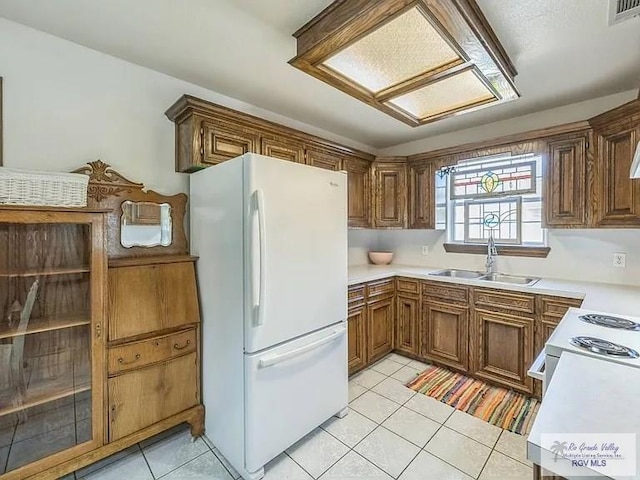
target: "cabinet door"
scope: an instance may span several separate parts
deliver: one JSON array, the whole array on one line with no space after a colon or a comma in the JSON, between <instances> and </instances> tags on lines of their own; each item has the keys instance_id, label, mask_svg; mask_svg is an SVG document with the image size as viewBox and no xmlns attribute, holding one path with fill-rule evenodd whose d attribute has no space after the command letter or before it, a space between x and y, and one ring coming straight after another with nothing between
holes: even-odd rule
<instances>
[{"instance_id":1,"label":"cabinet door","mask_svg":"<svg viewBox=\"0 0 640 480\"><path fill-rule=\"evenodd\" d=\"M166 329L176 328L199 322L199 316L194 265L190 262L109 268L109 340L112 341L150 333Z\"/></svg>"},{"instance_id":2,"label":"cabinet door","mask_svg":"<svg viewBox=\"0 0 640 480\"><path fill-rule=\"evenodd\" d=\"M414 296L406 296L399 294L396 300L396 332L395 349L409 354L416 355L420 355L419 321L420 315L420 302L418 297Z\"/></svg>"},{"instance_id":3,"label":"cabinet door","mask_svg":"<svg viewBox=\"0 0 640 480\"><path fill-rule=\"evenodd\" d=\"M206 120L201 122L201 155L202 163L201 167L217 164L226 160L240 156L246 153L257 153L259 136L257 131L253 130L238 123L217 121L210 121Z\"/></svg>"},{"instance_id":4,"label":"cabinet door","mask_svg":"<svg viewBox=\"0 0 640 480\"><path fill-rule=\"evenodd\" d=\"M469 309L462 306L429 301L422 304L424 326L423 357L463 371L468 371L468 353Z\"/></svg>"},{"instance_id":5,"label":"cabinet door","mask_svg":"<svg viewBox=\"0 0 640 480\"><path fill-rule=\"evenodd\" d=\"M342 169L342 156L336 152L308 147L306 150L306 163L309 165L330 170L338 171Z\"/></svg>"},{"instance_id":6,"label":"cabinet door","mask_svg":"<svg viewBox=\"0 0 640 480\"><path fill-rule=\"evenodd\" d=\"M301 142L291 139L287 139L280 137L268 135L263 135L260 141L261 149L260 151L262 155L298 163L305 163L305 153L304 146Z\"/></svg>"},{"instance_id":7,"label":"cabinet door","mask_svg":"<svg viewBox=\"0 0 640 480\"><path fill-rule=\"evenodd\" d=\"M354 157L345 157L344 162L344 169L348 174L348 227L370 228L371 224L371 185L370 162Z\"/></svg>"},{"instance_id":8,"label":"cabinet door","mask_svg":"<svg viewBox=\"0 0 640 480\"><path fill-rule=\"evenodd\" d=\"M114 441L199 404L200 400L197 378L198 369L196 352L169 361L119 375L108 380L109 410L109 440Z\"/></svg>"},{"instance_id":9,"label":"cabinet door","mask_svg":"<svg viewBox=\"0 0 640 480\"><path fill-rule=\"evenodd\" d=\"M569 298L546 296L537 296L538 305L537 308L541 316L540 330L536 332L535 351L537 354L543 349L545 344L570 307L580 308L583 300Z\"/></svg>"},{"instance_id":10,"label":"cabinet door","mask_svg":"<svg viewBox=\"0 0 640 480\"><path fill-rule=\"evenodd\" d=\"M534 359L534 319L483 310L476 310L474 318L474 342L476 349L475 355L476 363L472 373L479 378L527 393L533 393L533 379L527 376L527 371Z\"/></svg>"},{"instance_id":11,"label":"cabinet door","mask_svg":"<svg viewBox=\"0 0 640 480\"><path fill-rule=\"evenodd\" d=\"M348 319L348 367L350 375L363 368L367 365L366 344L366 308L363 305L349 310Z\"/></svg>"},{"instance_id":12,"label":"cabinet door","mask_svg":"<svg viewBox=\"0 0 640 480\"><path fill-rule=\"evenodd\" d=\"M374 226L378 228L402 228L406 226L406 165L394 163L376 163L373 170L374 174Z\"/></svg>"},{"instance_id":13,"label":"cabinet door","mask_svg":"<svg viewBox=\"0 0 640 480\"><path fill-rule=\"evenodd\" d=\"M640 120L636 122L621 122L612 125L603 130L594 129L596 148L596 173L595 177L596 205L596 225L604 227L611 226L640 226L640 179L630 179L630 169L635 151L640 137Z\"/></svg>"},{"instance_id":14,"label":"cabinet door","mask_svg":"<svg viewBox=\"0 0 640 480\"><path fill-rule=\"evenodd\" d=\"M546 192L544 204L546 226L551 228L558 227L586 227L586 191L587 187L586 170L586 158L587 136L548 143L547 160L545 167L545 186Z\"/></svg>"},{"instance_id":15,"label":"cabinet door","mask_svg":"<svg viewBox=\"0 0 640 480\"><path fill-rule=\"evenodd\" d=\"M394 297L387 298L367 304L367 359L368 363L374 362L393 350L394 314Z\"/></svg>"},{"instance_id":16,"label":"cabinet door","mask_svg":"<svg viewBox=\"0 0 640 480\"><path fill-rule=\"evenodd\" d=\"M104 406L104 318L106 291L106 257L103 215L73 212L0 210L0 374L0 478L15 479L36 478L46 469L96 449L103 444Z\"/></svg>"},{"instance_id":17,"label":"cabinet door","mask_svg":"<svg viewBox=\"0 0 640 480\"><path fill-rule=\"evenodd\" d=\"M435 228L435 180L433 163L410 165L408 169L408 224L409 228L420 229L431 229Z\"/></svg>"}]
</instances>

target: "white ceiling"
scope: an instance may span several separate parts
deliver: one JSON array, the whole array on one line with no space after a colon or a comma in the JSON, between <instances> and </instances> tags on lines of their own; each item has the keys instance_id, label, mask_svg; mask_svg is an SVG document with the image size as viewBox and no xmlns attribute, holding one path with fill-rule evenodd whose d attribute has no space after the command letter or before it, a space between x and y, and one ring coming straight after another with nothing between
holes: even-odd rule
<instances>
[{"instance_id":1,"label":"white ceiling","mask_svg":"<svg viewBox=\"0 0 640 480\"><path fill-rule=\"evenodd\" d=\"M291 34L329 4L328 0L0 0L0 16L204 87L377 148L386 147L547 109L558 106L640 87L640 17L611 27L607 25L608 5L607 0L477 0L519 72L515 82L523 97L515 101L413 129L286 64L295 54L295 40Z\"/></svg>"}]
</instances>

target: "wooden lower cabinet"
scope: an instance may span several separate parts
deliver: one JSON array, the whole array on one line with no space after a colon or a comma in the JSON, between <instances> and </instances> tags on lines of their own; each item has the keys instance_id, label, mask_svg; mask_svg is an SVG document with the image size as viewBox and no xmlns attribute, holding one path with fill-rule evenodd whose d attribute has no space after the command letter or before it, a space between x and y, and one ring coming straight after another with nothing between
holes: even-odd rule
<instances>
[{"instance_id":1,"label":"wooden lower cabinet","mask_svg":"<svg viewBox=\"0 0 640 480\"><path fill-rule=\"evenodd\" d=\"M475 360L472 372L474 376L515 389L525 393L534 393L533 379L527 376L527 370L534 360L535 318L482 310L475 310L473 321L474 334L473 339L473 344L475 348Z\"/></svg>"},{"instance_id":2,"label":"wooden lower cabinet","mask_svg":"<svg viewBox=\"0 0 640 480\"><path fill-rule=\"evenodd\" d=\"M391 296L367 304L367 362L371 363L381 358L392 351L394 346L394 320L395 316L394 311L394 298Z\"/></svg>"},{"instance_id":3,"label":"wooden lower cabinet","mask_svg":"<svg viewBox=\"0 0 640 480\"><path fill-rule=\"evenodd\" d=\"M396 301L395 349L400 352L414 356L420 355L420 297L398 293Z\"/></svg>"},{"instance_id":4,"label":"wooden lower cabinet","mask_svg":"<svg viewBox=\"0 0 640 480\"><path fill-rule=\"evenodd\" d=\"M166 362L118 375L108 380L109 415L109 441L117 440L188 409L200 403L200 396L197 379L199 369L197 353L193 352Z\"/></svg>"},{"instance_id":5,"label":"wooden lower cabinet","mask_svg":"<svg viewBox=\"0 0 640 480\"><path fill-rule=\"evenodd\" d=\"M348 317L348 370L350 375L362 369L367 365L366 318L367 311L365 305L361 305L349 310Z\"/></svg>"},{"instance_id":6,"label":"wooden lower cabinet","mask_svg":"<svg viewBox=\"0 0 640 480\"><path fill-rule=\"evenodd\" d=\"M422 302L423 330L424 335L422 352L423 357L465 372L468 370L469 350L468 336L469 328L469 308L454 304L436 302L430 300Z\"/></svg>"}]
</instances>

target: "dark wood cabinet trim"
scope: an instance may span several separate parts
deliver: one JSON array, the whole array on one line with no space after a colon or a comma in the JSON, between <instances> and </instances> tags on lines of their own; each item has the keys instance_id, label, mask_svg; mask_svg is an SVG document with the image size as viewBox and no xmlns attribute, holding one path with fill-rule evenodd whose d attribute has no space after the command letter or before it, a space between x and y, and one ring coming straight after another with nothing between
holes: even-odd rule
<instances>
[{"instance_id":1,"label":"dark wood cabinet trim","mask_svg":"<svg viewBox=\"0 0 640 480\"><path fill-rule=\"evenodd\" d=\"M541 247L514 245L498 245L496 247L499 256L512 256L523 257L546 258L548 255L551 249L550 247ZM487 253L487 246L483 244L470 244L444 243L443 245L446 252L451 253L462 253L486 255Z\"/></svg>"}]
</instances>

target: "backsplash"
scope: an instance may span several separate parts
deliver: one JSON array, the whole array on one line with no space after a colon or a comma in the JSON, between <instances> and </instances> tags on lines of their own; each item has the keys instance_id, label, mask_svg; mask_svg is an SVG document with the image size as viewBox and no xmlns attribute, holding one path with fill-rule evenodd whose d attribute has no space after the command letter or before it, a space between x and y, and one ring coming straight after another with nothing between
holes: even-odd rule
<instances>
[{"instance_id":1,"label":"backsplash","mask_svg":"<svg viewBox=\"0 0 640 480\"><path fill-rule=\"evenodd\" d=\"M640 231L633 229L596 229L554 230L548 232L548 245L552 249L547 259L497 256L496 268L498 272L522 275L532 275L550 278L634 285L640 285ZM440 268L461 268L475 270L484 270L485 256L444 252L443 243L447 236L443 231L423 230L349 230L349 265L368 264L367 254L368 250L389 250L395 253L393 263L399 264L418 265ZM626 268L613 267L613 254L618 252L626 253ZM422 256L422 246L429 246L429 254Z\"/></svg>"}]
</instances>

